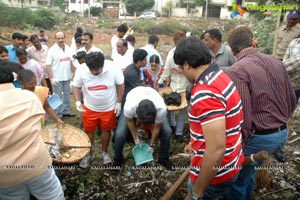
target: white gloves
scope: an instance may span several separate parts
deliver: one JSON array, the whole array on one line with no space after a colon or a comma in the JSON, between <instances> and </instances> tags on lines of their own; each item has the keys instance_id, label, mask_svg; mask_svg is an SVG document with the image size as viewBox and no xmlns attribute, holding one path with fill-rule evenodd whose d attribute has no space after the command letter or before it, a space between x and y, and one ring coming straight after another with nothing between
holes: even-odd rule
<instances>
[{"instance_id":1,"label":"white gloves","mask_svg":"<svg viewBox=\"0 0 300 200\"><path fill-rule=\"evenodd\" d=\"M116 117L118 117L120 115L121 111L121 103L117 103L115 107L114 114L115 112Z\"/></svg>"},{"instance_id":2,"label":"white gloves","mask_svg":"<svg viewBox=\"0 0 300 200\"><path fill-rule=\"evenodd\" d=\"M138 139L134 140L135 144L136 145L140 147L141 147L142 144L141 143L139 139L137 138Z\"/></svg>"},{"instance_id":3,"label":"white gloves","mask_svg":"<svg viewBox=\"0 0 300 200\"><path fill-rule=\"evenodd\" d=\"M52 86L54 86L58 85L59 82L55 79L54 78L50 78L50 79Z\"/></svg>"},{"instance_id":4,"label":"white gloves","mask_svg":"<svg viewBox=\"0 0 300 200\"><path fill-rule=\"evenodd\" d=\"M152 155L154 151L154 147L149 146L148 149L148 150Z\"/></svg>"},{"instance_id":5,"label":"white gloves","mask_svg":"<svg viewBox=\"0 0 300 200\"><path fill-rule=\"evenodd\" d=\"M82 105L80 101L76 101L76 109L80 112L85 112L85 110L83 110Z\"/></svg>"}]
</instances>

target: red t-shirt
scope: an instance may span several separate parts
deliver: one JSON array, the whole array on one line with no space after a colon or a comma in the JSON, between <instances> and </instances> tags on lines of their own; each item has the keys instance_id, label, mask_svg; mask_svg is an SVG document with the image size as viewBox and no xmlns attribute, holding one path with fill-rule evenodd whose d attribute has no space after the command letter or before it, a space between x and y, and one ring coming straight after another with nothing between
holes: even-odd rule
<instances>
[{"instance_id":1,"label":"red t-shirt","mask_svg":"<svg viewBox=\"0 0 300 200\"><path fill-rule=\"evenodd\" d=\"M193 151L195 155L191 163L190 177L193 183L195 183L201 169L201 165L205 150L205 146L206 144L203 136L202 127L204 125L219 119L225 118L226 122L226 146L226 150L222 162L218 167L218 171L211 183L213 185L226 182L233 178L239 171L239 169L244 160L244 155L242 149L242 144L241 125L243 121L242 103L238 91L229 77L215 65L212 65L203 72L192 90L189 111L189 120L191 136L191 143Z\"/></svg>"}]
</instances>

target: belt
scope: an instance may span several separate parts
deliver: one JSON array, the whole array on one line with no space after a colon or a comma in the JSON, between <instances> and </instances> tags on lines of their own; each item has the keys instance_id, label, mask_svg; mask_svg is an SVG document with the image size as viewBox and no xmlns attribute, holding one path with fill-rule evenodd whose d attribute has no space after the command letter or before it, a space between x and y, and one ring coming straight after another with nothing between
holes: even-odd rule
<instances>
[{"instance_id":1,"label":"belt","mask_svg":"<svg viewBox=\"0 0 300 200\"><path fill-rule=\"evenodd\" d=\"M255 129L254 134L261 135L266 135L275 133L286 129L287 128L286 125L283 125L277 128L264 130L256 130Z\"/></svg>"}]
</instances>

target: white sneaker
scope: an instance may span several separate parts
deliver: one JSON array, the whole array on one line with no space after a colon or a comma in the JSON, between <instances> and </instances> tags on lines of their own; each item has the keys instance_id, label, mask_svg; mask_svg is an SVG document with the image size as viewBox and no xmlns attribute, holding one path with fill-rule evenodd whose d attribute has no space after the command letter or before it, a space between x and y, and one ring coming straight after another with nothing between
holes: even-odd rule
<instances>
[{"instance_id":1,"label":"white sneaker","mask_svg":"<svg viewBox=\"0 0 300 200\"><path fill-rule=\"evenodd\" d=\"M106 164L111 163L112 162L110 157L108 153L104 152L102 152L101 156L102 154L103 163Z\"/></svg>"},{"instance_id":2,"label":"white sneaker","mask_svg":"<svg viewBox=\"0 0 300 200\"><path fill-rule=\"evenodd\" d=\"M92 160L92 156L90 155L86 155L81 161L79 165L81 168L88 168L89 167Z\"/></svg>"}]
</instances>

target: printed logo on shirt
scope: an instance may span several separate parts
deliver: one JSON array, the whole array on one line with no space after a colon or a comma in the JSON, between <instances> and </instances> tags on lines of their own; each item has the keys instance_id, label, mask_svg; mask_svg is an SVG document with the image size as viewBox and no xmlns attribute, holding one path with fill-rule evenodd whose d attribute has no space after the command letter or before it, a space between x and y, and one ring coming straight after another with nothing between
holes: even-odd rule
<instances>
[{"instance_id":1,"label":"printed logo on shirt","mask_svg":"<svg viewBox=\"0 0 300 200\"><path fill-rule=\"evenodd\" d=\"M106 90L109 88L105 85L98 85L96 86L92 86L88 87L88 90L91 91Z\"/></svg>"},{"instance_id":2,"label":"printed logo on shirt","mask_svg":"<svg viewBox=\"0 0 300 200\"><path fill-rule=\"evenodd\" d=\"M70 61L70 58L68 57L64 57L66 58L62 58L58 61L63 62Z\"/></svg>"}]
</instances>

